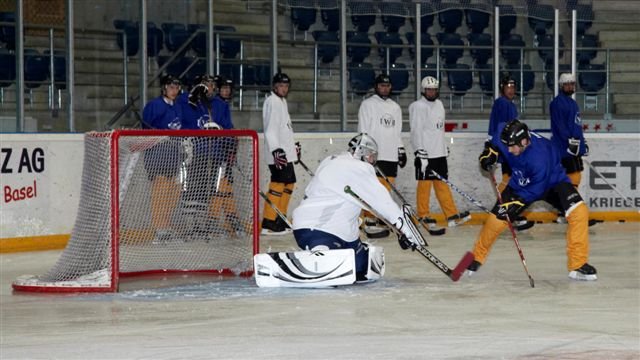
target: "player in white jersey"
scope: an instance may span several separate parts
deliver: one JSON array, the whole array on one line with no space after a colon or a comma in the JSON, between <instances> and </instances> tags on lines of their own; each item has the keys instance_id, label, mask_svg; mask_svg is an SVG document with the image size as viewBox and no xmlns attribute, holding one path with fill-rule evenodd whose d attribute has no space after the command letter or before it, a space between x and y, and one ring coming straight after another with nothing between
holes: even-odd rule
<instances>
[{"instance_id":1,"label":"player in white jersey","mask_svg":"<svg viewBox=\"0 0 640 360\"><path fill-rule=\"evenodd\" d=\"M359 215L363 206L344 190L347 185L379 214L405 234L398 239L403 249L409 248L418 241L406 222L401 208L395 203L386 189L378 180L373 165L376 161L378 147L374 139L366 134L360 134L349 141L349 151L328 157L322 161L310 183L305 190L305 195L299 206L293 211L293 231L296 241L300 248L308 250L353 249L355 254L356 276L358 280L365 280L369 254L368 245L359 240Z\"/></svg>"},{"instance_id":2,"label":"player in white jersey","mask_svg":"<svg viewBox=\"0 0 640 360\"><path fill-rule=\"evenodd\" d=\"M402 169L406 164L407 160L406 152L401 138L402 126L402 112L400 106L390 97L392 85L389 75L381 74L375 80L374 88L375 94L362 101L358 114L358 132L370 135L378 143L378 160L376 165L393 184L397 175L399 165ZM377 221L373 215L365 212L365 232L370 239L389 236L389 230ZM381 183L390 191L390 186L380 177Z\"/></svg>"},{"instance_id":3,"label":"player in white jersey","mask_svg":"<svg viewBox=\"0 0 640 360\"><path fill-rule=\"evenodd\" d=\"M439 93L439 82L435 77L427 76L422 81L423 97L409 105L409 115L411 130L411 142L415 152L415 176L418 183L417 188L417 209L420 220L431 227L435 226L436 220L430 217L430 195L432 186L434 187L437 199L445 215L449 226L454 226L464 223L471 218L468 210L459 214L453 199L451 192L447 184L431 173L432 170L442 177L448 180L448 165L447 161L448 151L444 136L445 110L442 102L438 99Z\"/></svg>"},{"instance_id":4,"label":"player in white jersey","mask_svg":"<svg viewBox=\"0 0 640 360\"><path fill-rule=\"evenodd\" d=\"M271 94L265 101L263 105L263 121L266 159L271 173L268 194L269 199L282 213L286 215L291 195L295 185L296 179L293 162L297 157L297 152L294 140L292 126L286 99L289 91L290 81L289 77L283 73L276 73L273 78L273 88ZM282 235L292 232L270 205L265 204L262 225L262 235Z\"/></svg>"}]
</instances>

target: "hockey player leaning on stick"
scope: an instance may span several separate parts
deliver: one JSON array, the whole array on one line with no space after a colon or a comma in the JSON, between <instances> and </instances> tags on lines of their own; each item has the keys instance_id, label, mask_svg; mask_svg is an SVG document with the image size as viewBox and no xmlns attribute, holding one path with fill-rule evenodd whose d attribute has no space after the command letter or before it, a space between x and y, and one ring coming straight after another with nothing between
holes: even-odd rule
<instances>
[{"instance_id":1,"label":"hockey player leaning on stick","mask_svg":"<svg viewBox=\"0 0 640 360\"><path fill-rule=\"evenodd\" d=\"M409 105L409 114L411 129L411 142L415 152L415 176L418 184L416 194L418 215L421 221L431 228L436 225L436 220L430 217L430 195L432 186L434 187L437 199L447 219L448 226L456 226L468 221L471 217L468 211L459 213L454 202L449 186L431 173L431 169L446 179L448 178L448 166L447 162L448 150L445 141L444 133L445 111L442 102L438 99L439 93L439 81L433 77L427 76L422 81L423 97Z\"/></svg>"},{"instance_id":2,"label":"hockey player leaning on stick","mask_svg":"<svg viewBox=\"0 0 640 360\"><path fill-rule=\"evenodd\" d=\"M512 176L505 189L501 192L502 204L496 203L480 232L473 249L475 260L468 268L470 275L484 263L493 244L501 233L507 226L506 219L518 216L527 206L535 201L542 200L565 212L568 223L566 238L567 266L570 278L576 280L597 280L596 269L588 264L589 248L588 221L589 211L581 196L572 185L561 164L558 152L549 140L528 131L526 124L514 120L506 124L499 125L496 134L501 134L492 139L488 149L483 152L479 158L481 168L486 171L491 171L501 156L502 161L508 163L512 170Z\"/></svg>"},{"instance_id":3,"label":"hockey player leaning on stick","mask_svg":"<svg viewBox=\"0 0 640 360\"><path fill-rule=\"evenodd\" d=\"M345 249L352 248L355 253L356 280L373 280L366 277L369 254L368 245L359 240L359 215L362 209L360 203L343 190L347 185L390 223L394 224L404 235L399 238L400 246L404 249L410 248L418 241L407 225L402 210L393 200L388 191L377 178L373 165L377 160L378 147L374 139L366 134L360 134L350 140L348 151L328 157L322 161L310 183L305 190L305 195L299 206L293 211L293 231L296 241L300 248L308 250Z\"/></svg>"}]
</instances>

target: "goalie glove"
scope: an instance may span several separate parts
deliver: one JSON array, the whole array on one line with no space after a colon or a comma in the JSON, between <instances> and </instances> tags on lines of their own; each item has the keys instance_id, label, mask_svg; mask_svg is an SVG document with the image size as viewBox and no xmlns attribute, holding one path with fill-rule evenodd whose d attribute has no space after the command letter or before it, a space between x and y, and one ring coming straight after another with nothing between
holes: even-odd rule
<instances>
[{"instance_id":1,"label":"goalie glove","mask_svg":"<svg viewBox=\"0 0 640 360\"><path fill-rule=\"evenodd\" d=\"M208 100L207 95L208 90L206 84L197 84L190 92L188 98L189 105L193 107L193 108L197 108L199 103L206 104Z\"/></svg>"},{"instance_id":2,"label":"goalie glove","mask_svg":"<svg viewBox=\"0 0 640 360\"><path fill-rule=\"evenodd\" d=\"M498 152L490 142L485 142L485 147L479 158L480 165L483 170L488 171L495 165L498 159Z\"/></svg>"},{"instance_id":3,"label":"goalie glove","mask_svg":"<svg viewBox=\"0 0 640 360\"><path fill-rule=\"evenodd\" d=\"M569 138L568 141L568 145L567 152L572 155L574 156L578 156L579 155L580 147L581 142L580 139L574 138Z\"/></svg>"},{"instance_id":4,"label":"goalie glove","mask_svg":"<svg viewBox=\"0 0 640 360\"><path fill-rule=\"evenodd\" d=\"M279 170L281 170L286 166L288 162L286 156L286 154L283 149L279 148L275 150L272 153L274 159L274 163L275 167Z\"/></svg>"},{"instance_id":5,"label":"goalie glove","mask_svg":"<svg viewBox=\"0 0 640 360\"><path fill-rule=\"evenodd\" d=\"M400 247L404 250L409 250L407 249L415 250L418 243L418 241L415 236L409 224L407 224L406 219L400 216L393 225L401 232L398 235L398 240Z\"/></svg>"},{"instance_id":6,"label":"goalie glove","mask_svg":"<svg viewBox=\"0 0 640 360\"><path fill-rule=\"evenodd\" d=\"M525 202L520 198L514 195L512 198L498 205L498 212L496 215L498 219L503 220L507 220L507 218L512 221L523 211L526 206Z\"/></svg>"},{"instance_id":7,"label":"goalie glove","mask_svg":"<svg viewBox=\"0 0 640 360\"><path fill-rule=\"evenodd\" d=\"M400 168L404 168L406 166L407 162L407 157L406 152L404 147L399 147L398 150L398 164Z\"/></svg>"},{"instance_id":8,"label":"goalie glove","mask_svg":"<svg viewBox=\"0 0 640 360\"><path fill-rule=\"evenodd\" d=\"M416 179L421 180L426 180L428 175L427 173L428 161L428 156L427 152L423 149L419 149L413 154L415 155L414 164L416 172Z\"/></svg>"}]
</instances>

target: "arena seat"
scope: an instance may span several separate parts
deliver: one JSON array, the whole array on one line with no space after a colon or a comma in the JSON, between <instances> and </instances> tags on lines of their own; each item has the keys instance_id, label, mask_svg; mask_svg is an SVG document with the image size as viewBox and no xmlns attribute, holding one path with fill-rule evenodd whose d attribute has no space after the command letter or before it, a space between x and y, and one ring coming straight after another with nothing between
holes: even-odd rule
<instances>
[{"instance_id":1,"label":"arena seat","mask_svg":"<svg viewBox=\"0 0 640 360\"><path fill-rule=\"evenodd\" d=\"M538 53L542 61L547 65L553 64L554 60L554 49L553 51L554 43L554 36L551 34L546 34L538 38ZM564 43L562 35L559 35L559 57L561 58L563 55L563 51Z\"/></svg>"},{"instance_id":2,"label":"arena seat","mask_svg":"<svg viewBox=\"0 0 640 360\"><path fill-rule=\"evenodd\" d=\"M437 36L439 40L441 46L440 51L440 56L446 64L455 64L464 54L464 48L463 50L464 43L462 39L459 34L455 33L438 33Z\"/></svg>"},{"instance_id":3,"label":"arena seat","mask_svg":"<svg viewBox=\"0 0 640 360\"><path fill-rule=\"evenodd\" d=\"M597 57L597 52L596 48L598 47L598 39L597 35L591 34L585 34L577 36L577 44L576 57L579 64L587 64Z\"/></svg>"},{"instance_id":4,"label":"arena seat","mask_svg":"<svg viewBox=\"0 0 640 360\"><path fill-rule=\"evenodd\" d=\"M322 8L320 12L321 14L321 20L324 25L327 31L338 31L340 28L340 16L339 9L335 8ZM331 4L335 5L335 1L329 1L328 3L329 7Z\"/></svg>"},{"instance_id":5,"label":"arena seat","mask_svg":"<svg viewBox=\"0 0 640 360\"><path fill-rule=\"evenodd\" d=\"M408 87L409 83L409 73L407 69L405 64L399 63L395 63L390 65L389 72L389 76L391 80L392 86L392 90L393 94L398 95Z\"/></svg>"},{"instance_id":6,"label":"arena seat","mask_svg":"<svg viewBox=\"0 0 640 360\"><path fill-rule=\"evenodd\" d=\"M442 9L438 14L438 21L441 28L445 33L455 33L457 29L461 26L464 14L461 9L456 8L457 4L451 3L442 3L440 8Z\"/></svg>"},{"instance_id":7,"label":"arena seat","mask_svg":"<svg viewBox=\"0 0 640 360\"><path fill-rule=\"evenodd\" d=\"M506 37L506 39L502 42L502 46L500 50L502 56L509 65L519 64L521 59L521 49L525 47L525 43L521 36L517 34L511 34Z\"/></svg>"},{"instance_id":8,"label":"arena seat","mask_svg":"<svg viewBox=\"0 0 640 360\"><path fill-rule=\"evenodd\" d=\"M494 95L494 82L493 69L493 65L487 64L476 64L475 69L477 70L478 74L479 85L484 95L491 97Z\"/></svg>"},{"instance_id":9,"label":"arena seat","mask_svg":"<svg viewBox=\"0 0 640 360\"><path fill-rule=\"evenodd\" d=\"M351 63L348 67L349 79L349 83L351 88L353 92L359 95L364 95L373 87L375 79L375 73L372 64L368 63Z\"/></svg>"},{"instance_id":10,"label":"arena seat","mask_svg":"<svg viewBox=\"0 0 640 360\"><path fill-rule=\"evenodd\" d=\"M425 2L421 2L420 6L421 12L421 19L420 30L416 29L415 20L413 16L409 19L413 27L414 31L419 31L424 34L428 33L428 29L433 26L434 21L435 17L433 8L430 4Z\"/></svg>"},{"instance_id":11,"label":"arena seat","mask_svg":"<svg viewBox=\"0 0 640 360\"><path fill-rule=\"evenodd\" d=\"M124 33L119 32L116 37L116 41L118 46L121 50L124 50L124 46L123 33L127 36L127 48L125 52L127 56L134 56L138 53L139 47L139 36L138 25L132 21L126 20L117 19L113 21L113 23L115 28L122 31Z\"/></svg>"},{"instance_id":12,"label":"arena seat","mask_svg":"<svg viewBox=\"0 0 640 360\"><path fill-rule=\"evenodd\" d=\"M434 52L434 43L431 37L428 33L422 33L421 36L421 60L423 64L431 57L433 56ZM412 57L415 56L415 51L413 46L415 43L415 32L406 32L405 35L407 39L408 44L412 45L409 49L409 52Z\"/></svg>"},{"instance_id":13,"label":"arena seat","mask_svg":"<svg viewBox=\"0 0 640 360\"><path fill-rule=\"evenodd\" d=\"M553 26L554 10L553 6L544 4L533 4L529 6L528 14L528 18L527 16L529 26L536 35L539 36L545 35L547 31Z\"/></svg>"},{"instance_id":14,"label":"arena seat","mask_svg":"<svg viewBox=\"0 0 640 360\"><path fill-rule=\"evenodd\" d=\"M379 7L381 14L381 21L387 32L393 33L397 33L400 27L404 25L406 21L406 18L409 14L408 10L403 3L387 2L381 2Z\"/></svg>"},{"instance_id":15,"label":"arena seat","mask_svg":"<svg viewBox=\"0 0 640 360\"><path fill-rule=\"evenodd\" d=\"M465 16L465 22L471 33L476 34L484 33L483 32L489 25L491 14L485 11L478 9L472 8L468 8L464 10Z\"/></svg>"},{"instance_id":16,"label":"arena seat","mask_svg":"<svg viewBox=\"0 0 640 360\"><path fill-rule=\"evenodd\" d=\"M290 16L291 21L297 30L304 31L308 31L312 25L316 22L317 10L315 4L313 0L296 0L291 7Z\"/></svg>"},{"instance_id":17,"label":"arena seat","mask_svg":"<svg viewBox=\"0 0 640 360\"><path fill-rule=\"evenodd\" d=\"M474 60L475 64L486 64L488 60L492 58L493 52L492 48L493 42L491 35L486 33L470 33L468 37L470 48L470 55Z\"/></svg>"},{"instance_id":18,"label":"arena seat","mask_svg":"<svg viewBox=\"0 0 640 360\"><path fill-rule=\"evenodd\" d=\"M516 88L516 93L520 95L520 86L521 80L522 84L523 96L527 96L529 92L534 88L535 84L535 74L532 69L531 65L527 64L522 64L522 79L521 78L521 65L513 65L506 67L513 79L515 79L517 85Z\"/></svg>"},{"instance_id":19,"label":"arena seat","mask_svg":"<svg viewBox=\"0 0 640 360\"><path fill-rule=\"evenodd\" d=\"M517 18L515 10L512 5L498 5L500 14L499 19L499 28L500 36L503 37L511 33L512 30L516 28L517 22Z\"/></svg>"},{"instance_id":20,"label":"arena seat","mask_svg":"<svg viewBox=\"0 0 640 360\"><path fill-rule=\"evenodd\" d=\"M49 62L47 58L34 49L24 49L24 55L25 59L24 66L24 76L25 88L30 89L34 89L40 87L47 79L49 75Z\"/></svg>"},{"instance_id":21,"label":"arena seat","mask_svg":"<svg viewBox=\"0 0 640 360\"><path fill-rule=\"evenodd\" d=\"M173 52L177 51L181 45L185 43L190 36L189 32L184 24L176 23L164 23L160 25L164 32L165 46L169 52Z\"/></svg>"},{"instance_id":22,"label":"arena seat","mask_svg":"<svg viewBox=\"0 0 640 360\"><path fill-rule=\"evenodd\" d=\"M587 4L578 4L574 7L577 13L577 34L580 35L584 34L588 29L592 26L594 18L594 14L592 6ZM571 17L568 13L569 23L571 27Z\"/></svg>"},{"instance_id":23,"label":"arena seat","mask_svg":"<svg viewBox=\"0 0 640 360\"><path fill-rule=\"evenodd\" d=\"M603 89L606 84L606 79L605 64L585 64L578 67L578 82L581 89L588 95L596 95Z\"/></svg>"},{"instance_id":24,"label":"arena seat","mask_svg":"<svg viewBox=\"0 0 640 360\"><path fill-rule=\"evenodd\" d=\"M470 69L469 65L463 64L445 64L445 70L447 74L448 86L454 96L462 96L466 95L467 91L470 90L473 85L473 75Z\"/></svg>"},{"instance_id":25,"label":"arena seat","mask_svg":"<svg viewBox=\"0 0 640 360\"><path fill-rule=\"evenodd\" d=\"M11 50L15 50L15 42L16 38L15 33L15 25L2 25L0 28L0 41L5 43L7 49ZM15 12L0 12L0 22L15 23Z\"/></svg>"},{"instance_id":26,"label":"arena seat","mask_svg":"<svg viewBox=\"0 0 640 360\"><path fill-rule=\"evenodd\" d=\"M359 1L350 1L349 6L351 14L351 19L355 29L359 32L367 33L371 26L375 24L377 11L374 7L373 3L369 2Z\"/></svg>"},{"instance_id":27,"label":"arena seat","mask_svg":"<svg viewBox=\"0 0 640 360\"><path fill-rule=\"evenodd\" d=\"M404 45L398 33L380 32L376 32L375 37L378 43L382 47L378 47L378 55L386 62L387 49L389 54L389 62L393 64L396 60L396 59L402 55L403 49L402 47L383 47L383 45Z\"/></svg>"},{"instance_id":28,"label":"arena seat","mask_svg":"<svg viewBox=\"0 0 640 360\"><path fill-rule=\"evenodd\" d=\"M328 63L332 62L339 53L339 39L338 35L336 31L331 31L317 30L312 32L312 34L316 42L318 42L318 56L323 63Z\"/></svg>"},{"instance_id":29,"label":"arena seat","mask_svg":"<svg viewBox=\"0 0 640 360\"><path fill-rule=\"evenodd\" d=\"M53 71L54 77L54 81L56 89L66 89L66 60L64 51L56 50L54 53ZM50 52L47 48L44 52L45 57L49 63ZM49 69L49 75L51 72Z\"/></svg>"},{"instance_id":30,"label":"arena seat","mask_svg":"<svg viewBox=\"0 0 640 360\"><path fill-rule=\"evenodd\" d=\"M369 37L368 33L359 32L353 31L347 31L347 55L353 63L359 63L363 62L366 57L368 57L371 51L371 41Z\"/></svg>"},{"instance_id":31,"label":"arena seat","mask_svg":"<svg viewBox=\"0 0 640 360\"><path fill-rule=\"evenodd\" d=\"M16 69L15 54L10 51L6 48L0 48L0 87L4 88L11 86L15 82L16 76Z\"/></svg>"}]
</instances>

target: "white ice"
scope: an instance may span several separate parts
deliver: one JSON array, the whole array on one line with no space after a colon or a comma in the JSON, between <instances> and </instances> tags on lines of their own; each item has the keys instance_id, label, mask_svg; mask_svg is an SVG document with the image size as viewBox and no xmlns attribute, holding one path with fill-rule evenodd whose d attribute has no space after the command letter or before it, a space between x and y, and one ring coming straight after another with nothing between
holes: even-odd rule
<instances>
[{"instance_id":1,"label":"white ice","mask_svg":"<svg viewBox=\"0 0 640 360\"><path fill-rule=\"evenodd\" d=\"M385 277L377 283L330 289L258 289L251 278L228 278L203 276L124 279L119 293L105 294L51 295L12 292L11 283L20 274L43 274L58 258L60 251L7 254L0 255L0 359L13 359L384 359L640 359L640 223L604 223L591 228L591 262L599 271L599 280L595 282L576 282L567 278L564 234L566 225L540 224L518 237L536 286L531 288L509 233L505 232L497 242L486 264L472 278L464 277L455 284L418 254L400 250L395 239L391 237L375 242L385 248L387 271ZM476 225L467 225L448 230L445 236L427 238L431 251L449 266L453 268L465 251L470 250L480 227ZM293 238L262 238L261 252L295 250Z\"/></svg>"}]
</instances>

